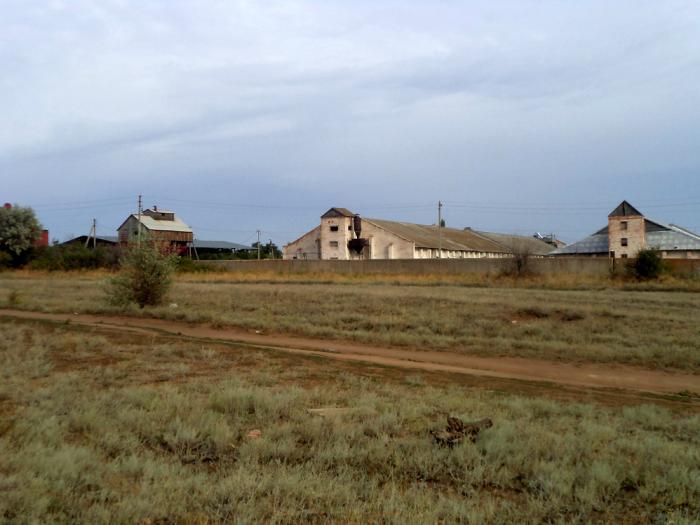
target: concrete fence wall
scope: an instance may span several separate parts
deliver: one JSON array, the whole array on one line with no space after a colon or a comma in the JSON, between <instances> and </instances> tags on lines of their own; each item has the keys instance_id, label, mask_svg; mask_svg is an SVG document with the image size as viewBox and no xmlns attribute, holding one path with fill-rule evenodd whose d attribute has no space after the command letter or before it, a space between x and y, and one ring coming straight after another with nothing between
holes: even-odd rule
<instances>
[{"instance_id":1,"label":"concrete fence wall","mask_svg":"<svg viewBox=\"0 0 700 525\"><path fill-rule=\"evenodd\" d=\"M512 263L512 259L434 259L424 260L415 259L411 260L268 260L202 261L201 264L224 267L229 270L239 272L268 272L284 274L324 273L349 274L420 275L493 274L503 272ZM609 274L611 263L608 258L541 258L528 261L532 273L540 275L563 275L567 274L604 276Z\"/></svg>"}]
</instances>

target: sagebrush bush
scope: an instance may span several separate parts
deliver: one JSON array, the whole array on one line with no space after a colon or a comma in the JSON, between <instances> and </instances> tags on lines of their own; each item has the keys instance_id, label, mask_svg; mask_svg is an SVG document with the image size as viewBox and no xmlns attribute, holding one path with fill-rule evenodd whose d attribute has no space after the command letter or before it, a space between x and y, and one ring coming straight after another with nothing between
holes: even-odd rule
<instances>
[{"instance_id":1,"label":"sagebrush bush","mask_svg":"<svg viewBox=\"0 0 700 525\"><path fill-rule=\"evenodd\" d=\"M107 289L109 302L118 306L125 306L132 303L136 303L142 308L146 306L155 306L161 304L172 284L172 279L176 257L162 253L157 248L146 242L139 246L131 247L121 259L119 274L110 280Z\"/></svg>"},{"instance_id":2,"label":"sagebrush bush","mask_svg":"<svg viewBox=\"0 0 700 525\"><path fill-rule=\"evenodd\" d=\"M1 523L471 523L696 523L700 507L699 463L700 419L691 408L642 405L625 407L585 404L469 388L451 382L435 384L427 373L424 386L407 385L402 377L360 368L339 369L336 363L212 345L219 359L214 368L203 362L200 343L166 340L173 351L167 355L151 341L80 333L79 327L20 324L0 320L0 512ZM436 447L428 431L444 425L447 413L467 421L489 416L495 424L476 439L450 448ZM154 382L165 360L199 371L185 380ZM104 360L123 373L106 387L102 380ZM309 412L308 408L347 407L349 412L323 416Z\"/></svg>"}]
</instances>

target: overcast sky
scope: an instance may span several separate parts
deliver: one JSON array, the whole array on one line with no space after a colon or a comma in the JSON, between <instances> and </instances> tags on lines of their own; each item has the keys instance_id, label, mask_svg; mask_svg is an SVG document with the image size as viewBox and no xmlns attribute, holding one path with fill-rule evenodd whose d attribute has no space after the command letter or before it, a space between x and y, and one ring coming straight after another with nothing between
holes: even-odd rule
<instances>
[{"instance_id":1,"label":"overcast sky","mask_svg":"<svg viewBox=\"0 0 700 525\"><path fill-rule=\"evenodd\" d=\"M447 225L513 233L552 232L571 242L606 224L606 214L625 198L653 218L700 230L700 3L695 0L479 1L298 1L0 0L0 200L33 206L53 238L86 233L94 216L102 234L110 234L136 207L137 194L144 194L144 205L172 208L194 228L198 238L252 242L255 230L281 244L316 226L319 216L331 206L343 206L369 217L435 223L437 200L444 200Z\"/></svg>"}]
</instances>

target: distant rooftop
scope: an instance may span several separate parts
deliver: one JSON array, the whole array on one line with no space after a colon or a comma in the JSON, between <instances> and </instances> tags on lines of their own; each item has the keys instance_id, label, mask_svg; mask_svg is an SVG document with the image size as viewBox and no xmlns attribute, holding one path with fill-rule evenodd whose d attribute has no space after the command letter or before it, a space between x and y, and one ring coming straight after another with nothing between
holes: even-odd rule
<instances>
[{"instance_id":1,"label":"distant rooftop","mask_svg":"<svg viewBox=\"0 0 700 525\"><path fill-rule=\"evenodd\" d=\"M672 224L666 225L660 222L644 218L646 244L650 248L662 251L693 250L700 250L700 235L689 230ZM550 255L576 255L607 254L609 249L608 226L605 227L579 241L554 250ZM643 216L643 214L624 200L608 217L627 216Z\"/></svg>"},{"instance_id":2,"label":"distant rooftop","mask_svg":"<svg viewBox=\"0 0 700 525\"><path fill-rule=\"evenodd\" d=\"M237 243L226 241L200 240L195 240L189 245L197 249L209 249L232 250L238 251L241 250L251 250L253 246L249 246Z\"/></svg>"}]
</instances>

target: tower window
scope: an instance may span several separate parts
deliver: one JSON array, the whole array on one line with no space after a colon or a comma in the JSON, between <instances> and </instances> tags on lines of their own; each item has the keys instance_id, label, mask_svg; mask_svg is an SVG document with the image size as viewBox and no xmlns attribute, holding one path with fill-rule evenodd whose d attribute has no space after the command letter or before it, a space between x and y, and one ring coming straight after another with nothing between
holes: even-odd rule
<instances>
[{"instance_id":1,"label":"tower window","mask_svg":"<svg viewBox=\"0 0 700 525\"><path fill-rule=\"evenodd\" d=\"M628 228L628 222L626 221L621 221L620 224L620 229L624 231L626 231Z\"/></svg>"},{"instance_id":2,"label":"tower window","mask_svg":"<svg viewBox=\"0 0 700 525\"><path fill-rule=\"evenodd\" d=\"M628 246L628 239L626 238L621 238L621 246L625 247Z\"/></svg>"},{"instance_id":3,"label":"tower window","mask_svg":"<svg viewBox=\"0 0 700 525\"><path fill-rule=\"evenodd\" d=\"M339 245L338 241L330 241L330 247L334 248L338 248Z\"/></svg>"},{"instance_id":4,"label":"tower window","mask_svg":"<svg viewBox=\"0 0 700 525\"><path fill-rule=\"evenodd\" d=\"M337 232L339 229L340 228L336 225L331 225L330 227L330 231L333 232Z\"/></svg>"}]
</instances>

